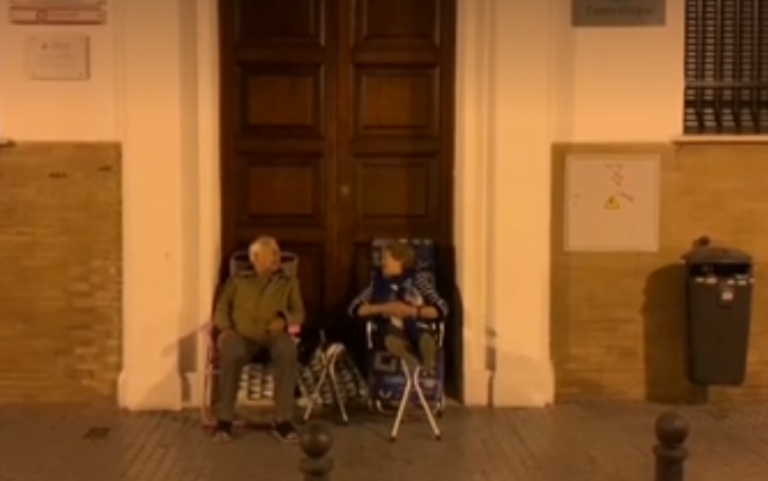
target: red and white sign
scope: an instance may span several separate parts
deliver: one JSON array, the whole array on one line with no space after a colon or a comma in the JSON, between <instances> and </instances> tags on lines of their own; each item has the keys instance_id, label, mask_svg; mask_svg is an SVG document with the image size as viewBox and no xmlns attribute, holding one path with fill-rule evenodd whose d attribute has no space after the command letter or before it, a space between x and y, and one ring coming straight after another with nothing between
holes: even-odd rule
<instances>
[{"instance_id":1,"label":"red and white sign","mask_svg":"<svg viewBox=\"0 0 768 481\"><path fill-rule=\"evenodd\" d=\"M64 8L42 7L12 7L10 10L10 21L15 24L34 25L99 25L106 23L106 11L99 8Z\"/></svg>"}]
</instances>

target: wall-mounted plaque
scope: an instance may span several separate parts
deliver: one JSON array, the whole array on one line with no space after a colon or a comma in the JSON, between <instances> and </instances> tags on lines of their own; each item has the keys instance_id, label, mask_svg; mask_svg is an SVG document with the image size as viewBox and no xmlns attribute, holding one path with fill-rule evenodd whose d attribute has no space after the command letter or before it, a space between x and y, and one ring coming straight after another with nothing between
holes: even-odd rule
<instances>
[{"instance_id":1,"label":"wall-mounted plaque","mask_svg":"<svg viewBox=\"0 0 768 481\"><path fill-rule=\"evenodd\" d=\"M10 0L10 6L25 7L52 8L72 8L97 7L103 5L106 0Z\"/></svg>"},{"instance_id":2,"label":"wall-mounted plaque","mask_svg":"<svg viewBox=\"0 0 768 481\"><path fill-rule=\"evenodd\" d=\"M107 12L105 6L106 0L10 0L9 19L11 23L25 25L98 25L106 23Z\"/></svg>"},{"instance_id":3,"label":"wall-mounted plaque","mask_svg":"<svg viewBox=\"0 0 768 481\"><path fill-rule=\"evenodd\" d=\"M100 9L76 9L54 8L39 8L13 7L9 13L9 18L12 24L27 25L100 25L106 23L107 11Z\"/></svg>"},{"instance_id":4,"label":"wall-mounted plaque","mask_svg":"<svg viewBox=\"0 0 768 481\"><path fill-rule=\"evenodd\" d=\"M89 38L84 35L74 35L53 34L49 35L39 35L28 38L26 47L27 72L30 79L37 80L80 81L88 79L90 63L89 58Z\"/></svg>"},{"instance_id":5,"label":"wall-mounted plaque","mask_svg":"<svg viewBox=\"0 0 768 481\"><path fill-rule=\"evenodd\" d=\"M666 21L666 0L572 0L572 26L577 27L635 27L664 26Z\"/></svg>"}]
</instances>

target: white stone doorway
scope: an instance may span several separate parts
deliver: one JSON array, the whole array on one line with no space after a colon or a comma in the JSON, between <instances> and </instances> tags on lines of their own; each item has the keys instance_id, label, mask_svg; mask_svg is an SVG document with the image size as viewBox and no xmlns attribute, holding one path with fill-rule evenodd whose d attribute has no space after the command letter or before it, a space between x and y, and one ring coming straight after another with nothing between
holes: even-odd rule
<instances>
[{"instance_id":1,"label":"white stone doorway","mask_svg":"<svg viewBox=\"0 0 768 481\"><path fill-rule=\"evenodd\" d=\"M130 409L174 409L201 402L200 380L204 356L198 330L208 319L220 261L217 8L215 0L132 0L115 7L120 108L119 119L124 152L124 331L123 370L119 384L119 404ZM551 402L554 390L549 355L549 228L552 67L557 62L552 30L565 10L557 0L534 2L487 0L461 0L458 13L455 176L457 275L463 303L463 401L473 405L541 405ZM488 382L492 371L496 371L492 390ZM538 46L540 54L532 56L531 45Z\"/></svg>"}]
</instances>

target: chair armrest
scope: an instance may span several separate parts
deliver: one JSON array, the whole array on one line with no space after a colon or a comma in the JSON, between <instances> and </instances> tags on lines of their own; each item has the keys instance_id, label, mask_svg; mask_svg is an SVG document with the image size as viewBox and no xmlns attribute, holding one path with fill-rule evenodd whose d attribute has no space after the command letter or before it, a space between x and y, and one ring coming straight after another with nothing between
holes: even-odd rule
<instances>
[{"instance_id":1,"label":"chair armrest","mask_svg":"<svg viewBox=\"0 0 768 481\"><path fill-rule=\"evenodd\" d=\"M445 319L440 318L431 321L434 327L432 327L431 332L435 335L438 348L442 348L443 347L445 335Z\"/></svg>"},{"instance_id":2,"label":"chair armrest","mask_svg":"<svg viewBox=\"0 0 768 481\"><path fill-rule=\"evenodd\" d=\"M366 322L366 337L367 345L368 349L373 349L374 345L374 334L377 328L376 324L373 319L368 319L364 322Z\"/></svg>"},{"instance_id":3,"label":"chair armrest","mask_svg":"<svg viewBox=\"0 0 768 481\"><path fill-rule=\"evenodd\" d=\"M288 325L287 328L287 333L292 337L298 337L300 334L301 330L301 326L297 325Z\"/></svg>"},{"instance_id":4,"label":"chair armrest","mask_svg":"<svg viewBox=\"0 0 768 481\"><path fill-rule=\"evenodd\" d=\"M214 325L212 321L208 321L199 328L199 333L203 341L205 347L206 355L206 359L209 363L215 358L216 352L216 344L215 340L216 330Z\"/></svg>"},{"instance_id":5,"label":"chair armrest","mask_svg":"<svg viewBox=\"0 0 768 481\"><path fill-rule=\"evenodd\" d=\"M212 322L208 322L200 328L200 332L205 341L209 353L209 357L213 356L217 350L217 346L216 342L217 338L220 333L219 331ZM296 342L300 342L301 326L288 326L286 333Z\"/></svg>"}]
</instances>

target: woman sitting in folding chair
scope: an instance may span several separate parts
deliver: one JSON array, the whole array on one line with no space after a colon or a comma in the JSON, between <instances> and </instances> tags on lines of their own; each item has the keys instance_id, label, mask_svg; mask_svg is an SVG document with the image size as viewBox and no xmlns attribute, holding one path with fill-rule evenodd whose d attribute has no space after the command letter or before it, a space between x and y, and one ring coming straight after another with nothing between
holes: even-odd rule
<instances>
[{"instance_id":1,"label":"woman sitting in folding chair","mask_svg":"<svg viewBox=\"0 0 768 481\"><path fill-rule=\"evenodd\" d=\"M390 242L382 250L381 271L373 276L371 283L352 303L349 310L354 317L373 319L379 326L377 330L382 335L385 349L401 360L405 367L408 383L416 392L438 439L440 434L420 387L420 376L433 376L437 367L439 345L433 324L448 316L448 304L435 290L429 276L416 270L416 253L410 245L400 242ZM395 438L410 393L406 392L400 406L391 438Z\"/></svg>"},{"instance_id":2,"label":"woman sitting in folding chair","mask_svg":"<svg viewBox=\"0 0 768 481\"><path fill-rule=\"evenodd\" d=\"M267 349L270 354L275 386L274 398L276 414L272 432L285 441L297 441L297 433L292 423L298 364L297 345L288 333L295 333L305 318L304 306L297 278L283 271L280 264L281 252L275 238L263 237L250 244L249 255L255 271L250 276L231 276L217 301L214 316L214 324L217 331L216 342L219 366L219 379L215 406L216 424L213 438L220 440L230 440L235 411L235 406L243 368L259 351Z\"/></svg>"}]
</instances>

